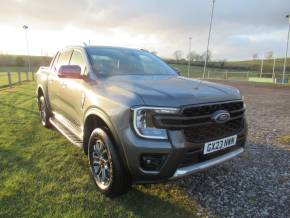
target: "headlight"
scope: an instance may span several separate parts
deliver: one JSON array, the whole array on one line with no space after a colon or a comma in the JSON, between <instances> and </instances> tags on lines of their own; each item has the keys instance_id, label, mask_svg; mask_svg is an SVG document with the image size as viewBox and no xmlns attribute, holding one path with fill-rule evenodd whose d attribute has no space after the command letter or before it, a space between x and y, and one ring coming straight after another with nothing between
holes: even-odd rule
<instances>
[{"instance_id":1,"label":"headlight","mask_svg":"<svg viewBox=\"0 0 290 218\"><path fill-rule=\"evenodd\" d=\"M153 123L153 115L156 114L175 114L179 112L179 108L172 108L152 107L141 107L137 108L133 108L133 122L134 128L136 132L140 137L154 139L168 139L167 130L165 129L160 129L155 127Z\"/></svg>"}]
</instances>

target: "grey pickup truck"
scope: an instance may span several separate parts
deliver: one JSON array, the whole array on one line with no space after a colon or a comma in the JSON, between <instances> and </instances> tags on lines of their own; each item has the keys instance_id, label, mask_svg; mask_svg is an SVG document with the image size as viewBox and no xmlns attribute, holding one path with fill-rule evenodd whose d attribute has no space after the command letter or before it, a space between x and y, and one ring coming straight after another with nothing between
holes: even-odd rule
<instances>
[{"instance_id":1,"label":"grey pickup truck","mask_svg":"<svg viewBox=\"0 0 290 218\"><path fill-rule=\"evenodd\" d=\"M247 125L245 115L245 105L239 91L235 88L210 82L191 79L180 76L176 70L151 53L143 50L124 48L97 46L71 46L59 51L53 59L49 67L41 67L37 73L37 85L36 92L42 125L46 127L54 127L74 144L82 148L88 158L91 174L99 190L106 195L111 197L119 195L127 191L133 183L156 183L179 178L204 170L228 160L243 153L247 135Z\"/></svg>"}]
</instances>

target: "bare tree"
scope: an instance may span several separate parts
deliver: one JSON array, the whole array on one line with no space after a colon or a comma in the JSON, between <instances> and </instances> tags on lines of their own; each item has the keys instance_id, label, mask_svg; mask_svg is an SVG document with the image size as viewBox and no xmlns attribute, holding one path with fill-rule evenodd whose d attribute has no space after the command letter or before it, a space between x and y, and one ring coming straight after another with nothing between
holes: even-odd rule
<instances>
[{"instance_id":1,"label":"bare tree","mask_svg":"<svg viewBox=\"0 0 290 218\"><path fill-rule=\"evenodd\" d=\"M180 59L181 60L183 56L183 51L179 50L178 50L174 52L173 55L176 61L176 63L179 63Z\"/></svg>"},{"instance_id":2,"label":"bare tree","mask_svg":"<svg viewBox=\"0 0 290 218\"><path fill-rule=\"evenodd\" d=\"M207 61L211 61L212 57L212 53L209 49L208 52L208 54ZM206 51L202 53L201 58L202 56L202 61L205 61L206 59L207 52Z\"/></svg>"},{"instance_id":3,"label":"bare tree","mask_svg":"<svg viewBox=\"0 0 290 218\"><path fill-rule=\"evenodd\" d=\"M254 61L255 60L258 59L258 53L254 53L252 57Z\"/></svg>"},{"instance_id":4,"label":"bare tree","mask_svg":"<svg viewBox=\"0 0 290 218\"><path fill-rule=\"evenodd\" d=\"M191 62L196 61L202 61L202 56L194 51L190 52L187 56L187 59L190 59L190 61L193 61Z\"/></svg>"}]
</instances>

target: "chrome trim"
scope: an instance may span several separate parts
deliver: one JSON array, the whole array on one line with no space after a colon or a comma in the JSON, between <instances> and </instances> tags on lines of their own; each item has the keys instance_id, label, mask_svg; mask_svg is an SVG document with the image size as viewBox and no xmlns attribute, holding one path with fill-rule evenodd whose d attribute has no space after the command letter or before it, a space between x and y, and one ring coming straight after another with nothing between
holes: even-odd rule
<instances>
[{"instance_id":1,"label":"chrome trim","mask_svg":"<svg viewBox=\"0 0 290 218\"><path fill-rule=\"evenodd\" d=\"M220 123L221 124L226 122L230 120L231 118L230 112L226 110L218 110L213 113L211 118L217 123ZM222 120L219 119L222 118Z\"/></svg>"},{"instance_id":2,"label":"chrome trim","mask_svg":"<svg viewBox=\"0 0 290 218\"><path fill-rule=\"evenodd\" d=\"M136 121L137 111L140 110L144 109L155 110L176 110L176 113L165 113L168 114L176 114L180 112L180 110L181 109L172 107L173 108L167 107L156 107L146 106L143 106L139 107L131 108L133 111L133 126L135 131L137 135L143 138L150 139L160 139L167 140L168 138L168 136L164 137L154 136L146 136L140 133L136 125Z\"/></svg>"},{"instance_id":3,"label":"chrome trim","mask_svg":"<svg viewBox=\"0 0 290 218\"><path fill-rule=\"evenodd\" d=\"M191 165L191 166L184 167L177 169L173 176L169 179L175 179L179 178L195 173L206 169L221 163L231 159L240 154L243 152L244 152L244 148L241 148L236 150L225 154L220 156L206 161Z\"/></svg>"}]
</instances>

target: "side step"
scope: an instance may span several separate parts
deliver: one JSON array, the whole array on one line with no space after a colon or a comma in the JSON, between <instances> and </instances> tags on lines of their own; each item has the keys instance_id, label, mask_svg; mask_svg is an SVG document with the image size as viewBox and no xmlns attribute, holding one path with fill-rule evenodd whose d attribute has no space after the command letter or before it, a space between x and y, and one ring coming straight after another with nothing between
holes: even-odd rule
<instances>
[{"instance_id":1,"label":"side step","mask_svg":"<svg viewBox=\"0 0 290 218\"><path fill-rule=\"evenodd\" d=\"M50 123L64 136L72 143L77 146L81 148L83 147L83 141L70 130L65 126L59 122L56 118L53 117L49 119Z\"/></svg>"}]
</instances>

